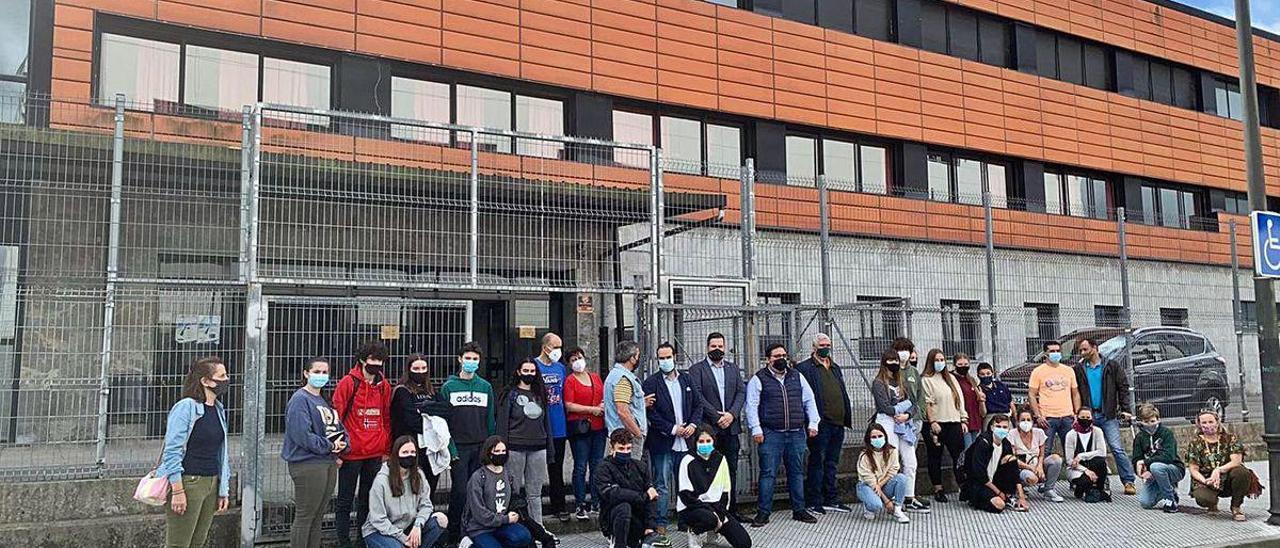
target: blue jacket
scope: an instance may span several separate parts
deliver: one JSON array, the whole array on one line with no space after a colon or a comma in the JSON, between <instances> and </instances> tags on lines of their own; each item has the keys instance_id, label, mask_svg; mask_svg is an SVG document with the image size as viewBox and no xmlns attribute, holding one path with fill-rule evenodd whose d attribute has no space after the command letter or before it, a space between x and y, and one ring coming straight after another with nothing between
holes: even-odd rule
<instances>
[{"instance_id":1,"label":"blue jacket","mask_svg":"<svg viewBox=\"0 0 1280 548\"><path fill-rule=\"evenodd\" d=\"M660 371L649 376L642 384L645 395L656 394L654 405L647 410L649 425L648 434L645 441L645 451L660 453L670 453L675 439L671 432L675 427L690 424L697 425L702 421L705 404L702 396L694 387L688 374L681 373L677 378L683 394L682 400L683 424L677 424L673 401L665 381L665 374ZM687 440L691 449L694 444Z\"/></svg>"},{"instance_id":2,"label":"blue jacket","mask_svg":"<svg viewBox=\"0 0 1280 548\"><path fill-rule=\"evenodd\" d=\"M167 477L171 484L181 481L183 473L183 460L187 447L187 442L195 423L204 414L204 403L185 397L175 403L168 415L166 432L160 464L155 473L156 477ZM220 455L219 497L229 497L230 479L229 453L228 451L226 410L221 401L215 401L221 424L224 438Z\"/></svg>"}]
</instances>

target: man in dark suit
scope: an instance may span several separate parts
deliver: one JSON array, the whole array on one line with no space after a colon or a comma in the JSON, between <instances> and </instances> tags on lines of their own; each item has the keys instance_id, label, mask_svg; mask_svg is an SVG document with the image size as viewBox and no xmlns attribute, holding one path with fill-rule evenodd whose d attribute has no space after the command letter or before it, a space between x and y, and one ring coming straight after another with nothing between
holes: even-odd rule
<instances>
[{"instance_id":1,"label":"man in dark suit","mask_svg":"<svg viewBox=\"0 0 1280 548\"><path fill-rule=\"evenodd\" d=\"M731 483L736 490L742 423L741 417L745 401L745 384L739 366L725 358L726 342L725 336L717 331L708 335L706 358L694 364L686 374L697 392L702 396L706 404L702 420L716 430L716 448L724 457L730 473Z\"/></svg>"},{"instance_id":2,"label":"man in dark suit","mask_svg":"<svg viewBox=\"0 0 1280 548\"><path fill-rule=\"evenodd\" d=\"M652 466L653 483L658 493L655 521L658 527L659 541L666 540L670 498L674 475L680 459L692 448L697 425L703 414L703 397L693 388L688 375L684 375L675 367L674 348L671 344L664 342L657 349L658 371L649 376L642 384L646 397L652 396L655 404L648 409L649 429L645 450Z\"/></svg>"}]
</instances>

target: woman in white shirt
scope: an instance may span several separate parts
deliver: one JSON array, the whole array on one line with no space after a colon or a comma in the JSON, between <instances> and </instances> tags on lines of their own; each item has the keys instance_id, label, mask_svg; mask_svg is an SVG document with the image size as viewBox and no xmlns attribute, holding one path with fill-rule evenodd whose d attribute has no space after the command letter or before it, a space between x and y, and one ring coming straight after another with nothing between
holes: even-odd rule
<instances>
[{"instance_id":1,"label":"woman in white shirt","mask_svg":"<svg viewBox=\"0 0 1280 548\"><path fill-rule=\"evenodd\" d=\"M1067 434L1065 444L1065 454L1068 467L1068 478L1073 488L1075 497L1090 502L1111 502L1108 485L1106 457L1108 449L1102 430L1093 424L1092 410L1086 407L1078 411L1073 430Z\"/></svg>"},{"instance_id":2,"label":"woman in white shirt","mask_svg":"<svg viewBox=\"0 0 1280 548\"><path fill-rule=\"evenodd\" d=\"M942 454L944 447L950 454L953 462L958 462L963 451L968 418L961 387L947 367L946 357L940 349L931 349L927 355L926 365L921 377L924 400L925 419L928 426L923 433L928 451L928 470L934 489L936 501L946 503L947 499L942 484ZM964 485L963 467L955 467L957 485Z\"/></svg>"},{"instance_id":3,"label":"woman in white shirt","mask_svg":"<svg viewBox=\"0 0 1280 548\"><path fill-rule=\"evenodd\" d=\"M1010 437L1017 458L1020 471L1020 479L1025 488L1030 488L1038 485L1038 492L1053 502L1064 502L1063 498L1054 488L1063 468L1063 458L1055 454L1044 455L1047 436L1043 430L1034 426L1034 419L1031 411L1025 407L1018 412L1017 431Z\"/></svg>"}]
</instances>

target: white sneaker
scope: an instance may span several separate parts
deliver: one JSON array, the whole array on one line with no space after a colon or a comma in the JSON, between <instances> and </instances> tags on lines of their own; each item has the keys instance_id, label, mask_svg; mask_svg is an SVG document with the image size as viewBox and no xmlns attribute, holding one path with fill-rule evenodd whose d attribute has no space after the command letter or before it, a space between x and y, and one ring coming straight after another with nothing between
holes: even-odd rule
<instances>
[{"instance_id":1,"label":"white sneaker","mask_svg":"<svg viewBox=\"0 0 1280 548\"><path fill-rule=\"evenodd\" d=\"M689 532L688 535L688 548L703 548L702 535Z\"/></svg>"},{"instance_id":2,"label":"white sneaker","mask_svg":"<svg viewBox=\"0 0 1280 548\"><path fill-rule=\"evenodd\" d=\"M1048 490L1046 493L1047 498L1051 501L1055 503L1060 503L1064 502L1064 498L1055 490Z\"/></svg>"},{"instance_id":3,"label":"white sneaker","mask_svg":"<svg viewBox=\"0 0 1280 548\"><path fill-rule=\"evenodd\" d=\"M463 536L458 545L458 548L469 548L473 543L471 539L467 536Z\"/></svg>"},{"instance_id":4,"label":"white sneaker","mask_svg":"<svg viewBox=\"0 0 1280 548\"><path fill-rule=\"evenodd\" d=\"M893 515L898 523L910 523L910 519L905 514L901 508L895 508Z\"/></svg>"},{"instance_id":5,"label":"white sneaker","mask_svg":"<svg viewBox=\"0 0 1280 548\"><path fill-rule=\"evenodd\" d=\"M874 520L876 516L875 513L871 512L865 512L861 515L864 519L869 521Z\"/></svg>"}]
</instances>

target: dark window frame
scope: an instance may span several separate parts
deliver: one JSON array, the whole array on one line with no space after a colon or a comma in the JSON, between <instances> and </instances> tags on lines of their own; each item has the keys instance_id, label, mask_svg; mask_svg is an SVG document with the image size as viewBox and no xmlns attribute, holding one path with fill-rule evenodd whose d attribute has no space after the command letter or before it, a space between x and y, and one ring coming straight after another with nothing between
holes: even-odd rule
<instances>
[{"instance_id":1,"label":"dark window frame","mask_svg":"<svg viewBox=\"0 0 1280 548\"><path fill-rule=\"evenodd\" d=\"M1181 327L1185 328L1189 327L1189 309L1176 307L1159 307L1160 325L1170 327Z\"/></svg>"},{"instance_id":2,"label":"dark window frame","mask_svg":"<svg viewBox=\"0 0 1280 548\"><path fill-rule=\"evenodd\" d=\"M1159 226L1169 228L1200 230L1197 220L1203 217L1202 213L1206 210L1207 189L1143 179L1140 185L1140 193L1144 197L1153 192L1153 209L1149 211L1142 207L1138 208L1141 213L1140 223L1150 226ZM1178 226L1170 226L1164 222L1164 210L1161 195L1163 190L1170 190L1178 193ZM1185 209L1187 194L1191 197L1195 211L1189 214Z\"/></svg>"},{"instance_id":3,"label":"dark window frame","mask_svg":"<svg viewBox=\"0 0 1280 548\"><path fill-rule=\"evenodd\" d=\"M700 152L700 169L698 173L676 172L682 174L720 178L725 178L714 174L708 163L708 125L714 125L737 128L739 136L739 150L740 162L744 163L749 154L747 150L749 122L698 110L663 106L659 109L653 106L629 101L615 101L610 114L619 111L651 117L651 145L661 149L662 117L680 118L699 122L701 143Z\"/></svg>"},{"instance_id":4,"label":"dark window frame","mask_svg":"<svg viewBox=\"0 0 1280 548\"><path fill-rule=\"evenodd\" d=\"M945 355L949 357L961 352L971 356L975 356L982 340L981 326L982 320L981 302L977 300L957 299L940 299L942 339L942 349Z\"/></svg>"},{"instance_id":5,"label":"dark window frame","mask_svg":"<svg viewBox=\"0 0 1280 548\"><path fill-rule=\"evenodd\" d=\"M945 149L931 146L925 154L926 163L930 162L930 155L940 155L945 159L948 169L949 199L945 201L934 199L930 192L927 200L966 205L982 206L981 197L977 203L964 202L960 200L958 170L960 160L976 161L981 164L982 192L990 192L990 185L988 165L1001 165L1005 171L1004 190L1005 205L997 205L994 192L991 206L1003 209L1008 208L1009 196L1013 195L1010 188L1013 177L1014 161L1010 158L964 150Z\"/></svg>"},{"instance_id":6,"label":"dark window frame","mask_svg":"<svg viewBox=\"0 0 1280 548\"><path fill-rule=\"evenodd\" d=\"M1026 337L1026 347L1028 359L1032 358L1042 351L1044 342L1056 341L1061 329L1061 323L1060 304L1048 303L1024 302L1024 313L1031 313L1035 315L1036 327L1036 337Z\"/></svg>"},{"instance_id":7,"label":"dark window frame","mask_svg":"<svg viewBox=\"0 0 1280 548\"><path fill-rule=\"evenodd\" d=\"M1062 215L1080 218L1088 218L1104 220L1109 220L1114 218L1112 213L1115 207L1116 199L1114 192L1116 185L1112 179L1101 173L1073 168L1065 166L1045 166L1044 175L1054 175L1058 177L1061 200ZM1084 205L1085 215L1074 215L1072 208L1072 197L1068 180L1071 176L1080 177L1086 180L1089 186L1087 193L1090 202ZM1104 185L1108 203L1100 207L1095 202L1097 194L1094 184L1100 180Z\"/></svg>"}]
</instances>

